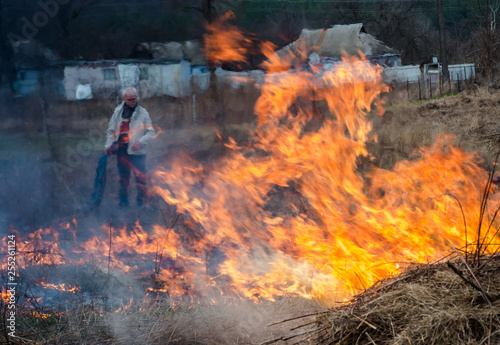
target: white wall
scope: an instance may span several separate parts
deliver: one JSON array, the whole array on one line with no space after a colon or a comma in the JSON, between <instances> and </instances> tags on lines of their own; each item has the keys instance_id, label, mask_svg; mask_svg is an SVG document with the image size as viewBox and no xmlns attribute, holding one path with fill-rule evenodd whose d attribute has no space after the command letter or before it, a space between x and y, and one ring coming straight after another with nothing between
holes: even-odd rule
<instances>
[{"instance_id":1,"label":"white wall","mask_svg":"<svg viewBox=\"0 0 500 345\"><path fill-rule=\"evenodd\" d=\"M450 77L455 81L460 80L468 80L475 77L475 68L474 64L459 64L455 65L450 65L449 68Z\"/></svg>"},{"instance_id":2,"label":"white wall","mask_svg":"<svg viewBox=\"0 0 500 345\"><path fill-rule=\"evenodd\" d=\"M389 67L384 69L383 73L383 77L384 81L390 83L390 82L407 83L405 82L413 83L417 83L422 76L421 71L419 65L409 65L407 66ZM459 64L455 65L448 65L450 75L450 79L453 81L462 80L468 80L475 77L475 68L474 64ZM423 76L424 80L428 80L428 76Z\"/></svg>"},{"instance_id":3,"label":"white wall","mask_svg":"<svg viewBox=\"0 0 500 345\"><path fill-rule=\"evenodd\" d=\"M198 66L192 68L188 61L182 61L176 64L119 64L108 66L66 66L64 70L64 87L66 100L77 100L76 92L79 85L90 85L94 98L106 98L116 94L122 89L129 86L134 86L139 90L141 97L148 97L165 95L175 97L184 97L189 96L196 92L205 91L209 85L211 73ZM419 83L419 78L423 78L424 82L428 81L429 75L423 76L419 65L386 67L382 73L383 79L386 83ZM264 71L231 72L220 69L216 70L217 83L229 83L235 88L245 84L250 80L258 83L263 76ZM475 77L475 71L474 64L449 65L451 81L466 80ZM114 70L116 74L116 80L105 80L104 74L106 69L109 71Z\"/></svg>"},{"instance_id":4,"label":"white wall","mask_svg":"<svg viewBox=\"0 0 500 345\"><path fill-rule=\"evenodd\" d=\"M79 85L83 85L90 84L94 97L99 94L103 97L108 97L113 92L120 89L118 74L116 66L102 67L80 66L66 66L64 70L64 80L63 80L65 96L67 100L76 100L76 92ZM104 76L103 69L115 70L116 76L116 80L104 80Z\"/></svg>"},{"instance_id":5,"label":"white wall","mask_svg":"<svg viewBox=\"0 0 500 345\"><path fill-rule=\"evenodd\" d=\"M186 61L182 61L177 64L120 64L112 66L108 66L94 67L81 65L77 66L66 66L64 70L64 87L66 100L76 100L78 97L76 95L79 85L90 85L92 92L94 98L106 98L113 94L115 95L121 90L127 87L133 86L139 90L141 97L148 97L166 95L176 97L183 97L191 95L192 91L191 84L192 80L191 67L190 63ZM198 88L207 89L206 79L210 77L210 73L201 75L198 73L195 82L200 84ZM108 70L108 76L113 69L117 78L113 80L106 80L105 75L105 70Z\"/></svg>"},{"instance_id":6,"label":"white wall","mask_svg":"<svg viewBox=\"0 0 500 345\"><path fill-rule=\"evenodd\" d=\"M388 83L393 82L406 83L407 81L411 83L418 82L421 75L421 73L419 65L410 65L408 66L403 66L391 67L385 68L382 74L383 80Z\"/></svg>"}]
</instances>

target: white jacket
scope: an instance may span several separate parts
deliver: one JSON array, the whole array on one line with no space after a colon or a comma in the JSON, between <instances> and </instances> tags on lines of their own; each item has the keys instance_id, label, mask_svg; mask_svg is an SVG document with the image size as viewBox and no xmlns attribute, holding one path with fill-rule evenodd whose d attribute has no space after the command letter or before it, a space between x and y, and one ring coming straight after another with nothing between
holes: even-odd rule
<instances>
[{"instance_id":1,"label":"white jacket","mask_svg":"<svg viewBox=\"0 0 500 345\"><path fill-rule=\"evenodd\" d=\"M145 154L148 146L154 138L155 131L152 125L152 122L148 113L144 108L139 105L137 105L131 117L129 128L129 141L127 153L133 155L138 155ZM118 138L120 133L120 125L122 121L121 115L123 110L124 102L117 107L116 107L112 116L109 122L109 125L107 131L107 139L105 144L105 148L109 148ZM141 143L141 149L136 151L131 150L133 144L138 141Z\"/></svg>"}]
</instances>

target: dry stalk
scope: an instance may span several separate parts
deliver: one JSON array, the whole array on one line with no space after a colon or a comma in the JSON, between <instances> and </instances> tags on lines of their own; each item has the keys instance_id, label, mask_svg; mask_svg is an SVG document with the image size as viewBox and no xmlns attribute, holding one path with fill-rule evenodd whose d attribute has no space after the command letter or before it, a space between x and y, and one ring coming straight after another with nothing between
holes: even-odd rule
<instances>
[{"instance_id":1,"label":"dry stalk","mask_svg":"<svg viewBox=\"0 0 500 345\"><path fill-rule=\"evenodd\" d=\"M155 262L154 275L154 280L153 285L156 292L156 299L155 303L159 301L159 293L160 281L159 277L161 265L163 260L163 252L165 248L165 243L160 251L157 243L157 251L156 249L154 264ZM171 226L168 227L164 212L159 202L158 203L158 207L162 216L167 231L164 237L168 237L168 235L173 229L181 215L178 213Z\"/></svg>"},{"instance_id":2,"label":"dry stalk","mask_svg":"<svg viewBox=\"0 0 500 345\"><path fill-rule=\"evenodd\" d=\"M493 307L490 300L494 300L498 297L495 296L494 298L491 296L486 292L468 264L460 254L458 254L460 258L473 278L483 296L487 301L490 306L490 307L493 311ZM500 322L497 315L495 314L498 321Z\"/></svg>"},{"instance_id":3,"label":"dry stalk","mask_svg":"<svg viewBox=\"0 0 500 345\"><path fill-rule=\"evenodd\" d=\"M360 321L365 324L372 328L372 329L377 330L377 327L368 322L353 314L351 314L352 316ZM359 328L359 327L360 326L356 327Z\"/></svg>"},{"instance_id":4,"label":"dry stalk","mask_svg":"<svg viewBox=\"0 0 500 345\"><path fill-rule=\"evenodd\" d=\"M500 150L498 150L494 160L493 169L488 172L488 178L487 183L484 189L480 208L479 219L477 232L477 236L476 253L475 257L477 260L478 267L480 263L480 258L482 254L484 254L488 246L484 242L488 236L485 235L483 240L481 240L481 230L484 217L486 213L486 209L491 189L492 191L493 180L495 172L495 168L498 164L498 162L500 155ZM499 210L495 211L493 218L490 222L487 232L488 233L494 221Z\"/></svg>"},{"instance_id":5,"label":"dry stalk","mask_svg":"<svg viewBox=\"0 0 500 345\"><path fill-rule=\"evenodd\" d=\"M484 292L480 286L476 285L476 283L471 281L465 277L459 269L450 261L447 262L447 263L450 268L465 282L471 286L478 291L485 294L485 297L489 300L492 298L485 292Z\"/></svg>"},{"instance_id":6,"label":"dry stalk","mask_svg":"<svg viewBox=\"0 0 500 345\"><path fill-rule=\"evenodd\" d=\"M108 280L109 278L110 267L111 261L111 256L112 238L112 227L110 222L109 231L109 240L108 257Z\"/></svg>"},{"instance_id":7,"label":"dry stalk","mask_svg":"<svg viewBox=\"0 0 500 345\"><path fill-rule=\"evenodd\" d=\"M365 333L368 338L369 338L370 342L374 345L376 345L376 344L373 340L369 334L370 333L365 332L367 333Z\"/></svg>"},{"instance_id":8,"label":"dry stalk","mask_svg":"<svg viewBox=\"0 0 500 345\"><path fill-rule=\"evenodd\" d=\"M266 326L272 326L283 323L288 322L299 319L312 316L316 316L324 314L329 313L329 311L322 311L324 312L319 312L307 314L291 318L275 322L269 324Z\"/></svg>"},{"instance_id":9,"label":"dry stalk","mask_svg":"<svg viewBox=\"0 0 500 345\"><path fill-rule=\"evenodd\" d=\"M466 267L473 278L480 288L484 298L485 298L488 303L490 307L490 323L489 328L488 345L491 343L491 338L493 323L493 316L494 314L496 318L499 325L500 324L500 320L494 309L492 304L491 303L491 299L483 288L478 280L465 260L460 256Z\"/></svg>"},{"instance_id":10,"label":"dry stalk","mask_svg":"<svg viewBox=\"0 0 500 345\"><path fill-rule=\"evenodd\" d=\"M260 344L261 345L269 345L275 343L279 341L286 341L302 335L314 335L308 330L285 336L283 336L266 341Z\"/></svg>"},{"instance_id":11,"label":"dry stalk","mask_svg":"<svg viewBox=\"0 0 500 345\"><path fill-rule=\"evenodd\" d=\"M315 321L314 321L307 323L291 328L290 327L290 331L296 330L307 326L313 325L317 323L316 319Z\"/></svg>"},{"instance_id":12,"label":"dry stalk","mask_svg":"<svg viewBox=\"0 0 500 345\"><path fill-rule=\"evenodd\" d=\"M467 232L467 224L464 210L460 201L456 196L450 193L445 193L445 195L447 195L455 199L459 205L462 216L462 218L464 225L465 243L465 251L467 257L467 247L468 243ZM491 180L493 177L493 175L491 175Z\"/></svg>"},{"instance_id":13,"label":"dry stalk","mask_svg":"<svg viewBox=\"0 0 500 345\"><path fill-rule=\"evenodd\" d=\"M176 324L170 335L170 336L166 344L167 345L171 342L173 336L176 330L178 325Z\"/></svg>"}]
</instances>

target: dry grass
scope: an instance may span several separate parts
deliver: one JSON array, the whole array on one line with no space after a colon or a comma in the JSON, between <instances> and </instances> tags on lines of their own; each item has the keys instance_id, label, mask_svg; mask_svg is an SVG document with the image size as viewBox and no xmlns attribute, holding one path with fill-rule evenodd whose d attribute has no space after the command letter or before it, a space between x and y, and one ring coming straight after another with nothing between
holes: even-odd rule
<instances>
[{"instance_id":1,"label":"dry grass","mask_svg":"<svg viewBox=\"0 0 500 345\"><path fill-rule=\"evenodd\" d=\"M476 151L485 161L484 166L489 168L500 145L500 92L494 87L473 87L458 94L422 102L416 102L390 107L384 116L372 116L374 131L378 137L378 143L369 143L369 150L376 157L375 164L383 168L391 168L399 159L415 159L414 149L432 144L435 137L441 132L456 135L456 145L470 151Z\"/></svg>"},{"instance_id":2,"label":"dry grass","mask_svg":"<svg viewBox=\"0 0 500 345\"><path fill-rule=\"evenodd\" d=\"M108 311L100 299L91 302L74 300L71 308L62 313L40 307L37 312L46 314L42 317L30 311L19 310L18 338L8 338L11 344L257 344L306 344L454 344L500 344L500 256L496 254L480 256L480 260L464 259L457 253L441 262L427 265L414 265L399 275L381 281L338 308L323 310L312 302L294 298L282 298L275 302L254 303L242 301L215 304L209 303L188 307L173 307L165 303L138 306L119 312ZM469 89L460 94L416 104L409 104L391 109L382 117L374 117L374 130L379 138L379 143L369 146L379 166L390 167L400 159L413 159L413 149L430 144L438 133L446 132L457 135L457 144L469 150L476 150L485 160L485 166L490 166L500 142L500 123L499 118L500 92L490 88ZM208 146L215 141L213 131L198 131L199 141ZM0 342L5 340L3 330L0 334Z\"/></svg>"},{"instance_id":3,"label":"dry grass","mask_svg":"<svg viewBox=\"0 0 500 345\"><path fill-rule=\"evenodd\" d=\"M294 315L299 316L305 313L314 314L321 308L312 301L295 298L284 297L272 302L268 301L260 303L245 301L220 302L178 307L173 307L166 303L159 303L138 305L119 311L104 311L103 306L92 306L80 304L80 307L68 312L49 311L38 314L19 312L17 319L16 337L5 337L4 330L0 336L0 344L8 339L7 344L111 344L159 344L199 344L214 345L259 344L267 339L285 336L291 326L296 327L303 319L270 327L266 326L274 321L288 318Z\"/></svg>"},{"instance_id":4,"label":"dry grass","mask_svg":"<svg viewBox=\"0 0 500 345\"><path fill-rule=\"evenodd\" d=\"M318 317L315 324L303 323L305 331L293 338L296 344L325 344L444 345L466 344L471 345L500 344L500 253L486 254L483 247L466 257L461 253L457 252L439 262L425 265L413 265L397 276L380 281L342 306L332 309ZM374 132L378 134L379 142L369 147L376 158L375 163L384 168L390 168L400 159L415 159L412 149L431 144L437 134L445 132L457 136L456 143L464 149L477 152L484 160L484 166L491 169L500 145L500 93L497 88L483 88L472 88L460 94L421 103L406 104L389 110L383 117L374 117ZM265 344L279 343L277 339Z\"/></svg>"},{"instance_id":5,"label":"dry grass","mask_svg":"<svg viewBox=\"0 0 500 345\"><path fill-rule=\"evenodd\" d=\"M318 318L316 326L310 329L311 334L317 334L315 344L383 344L390 345L417 344L427 345L486 344L500 344L500 255L483 256L473 269L471 261L467 262L458 254L444 262L426 265L417 265L397 276L381 281L354 298L348 303Z\"/></svg>"},{"instance_id":6,"label":"dry grass","mask_svg":"<svg viewBox=\"0 0 500 345\"><path fill-rule=\"evenodd\" d=\"M295 315L302 315L306 313L316 312L319 308L314 302L296 298L288 298L284 297L273 302L256 303L247 301L234 301L230 303L222 303L203 305L187 308L169 308L159 307L146 312L116 314L108 321L118 342L125 344L205 344L209 345L258 344L268 339L285 335L289 329L290 325L280 325L273 327L266 327L269 323ZM293 326L299 325L297 320Z\"/></svg>"}]
</instances>

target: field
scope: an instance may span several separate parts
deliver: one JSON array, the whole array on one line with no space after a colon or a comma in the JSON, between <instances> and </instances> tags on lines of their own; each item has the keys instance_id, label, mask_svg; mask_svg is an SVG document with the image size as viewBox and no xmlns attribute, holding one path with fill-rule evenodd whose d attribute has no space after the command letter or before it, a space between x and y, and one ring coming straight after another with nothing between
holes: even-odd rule
<instances>
[{"instance_id":1,"label":"field","mask_svg":"<svg viewBox=\"0 0 500 345\"><path fill-rule=\"evenodd\" d=\"M266 226L275 226L272 220L285 219L279 225L287 229L287 220L299 224L303 217L327 230L330 219L319 213L314 199L304 196L322 188L299 184L315 176L301 165L302 177L266 189L264 201L247 191L246 184L231 183L229 166L238 168L252 158L256 166L267 164L265 147L244 146L258 141L251 134L258 126L252 107L257 97L252 90L223 92L219 99L224 103L225 115L218 114L219 105L210 94L197 100L197 105L208 110L193 123L191 100L157 99L143 100L161 133L149 158L150 171L173 172L189 185L188 200L182 200L174 180L151 179L152 185L172 188L170 194L157 189L146 207L123 210L117 207L117 176L114 161L108 168L108 189L101 209L88 213L85 207L92 188L94 171L102 149L103 131L113 102L98 102L84 106L59 104L49 109L48 125L38 125L37 104L11 105L24 113L3 123L0 151L2 190L1 227L17 237L18 285L16 292L16 337L8 337L9 294L2 290L2 338L9 343L86 344L226 344L293 343L431 344L479 344L498 341L498 277L497 232L477 235L475 210L485 218L484 224L494 224L493 212L480 211L485 190L495 206L499 195L495 186L487 187L500 145L499 111L500 95L498 88L473 85L463 92L420 102L386 103L384 113L368 112L367 117L378 139L365 142L368 154L355 161L356 174L369 174L375 167L383 181L394 181L395 177L385 180L385 172L395 172L399 179L421 168L419 162L436 153L444 153L431 168L440 167L441 184L472 167L474 187L481 186L475 194L451 195L459 200L463 215L468 214L469 239L462 233L456 237L464 246L438 244L441 256L405 262L391 276L385 268L370 278L362 277L352 295L323 296L312 293L324 284L319 279L323 268L300 267L304 272L281 279L281 286L266 285L270 260L295 260L300 254L300 247L287 251L293 242L268 236ZM399 188L374 183L371 197L385 199ZM309 120L300 138L315 132L328 117ZM238 215L234 233L219 234L227 217ZM422 219L432 218L440 204L432 203L427 210L421 197ZM238 276L231 272L233 254L247 283L236 284ZM328 114L326 101L307 105L316 114ZM405 320L414 325L421 316L428 321L412 330L397 323ZM462 225L461 212L450 211L451 201L446 201L447 214ZM247 147L242 156L233 153L234 143ZM362 222L355 217L349 221L353 233ZM454 155L473 159L466 162L445 160ZM408 243L403 238L390 249L395 252ZM342 214L357 214L355 201ZM210 206L195 214L199 199ZM234 208L233 213L215 214L223 199L221 210ZM443 133L455 136L437 145ZM306 290L294 290L296 281L302 282ZM346 239L358 242L364 233ZM260 226L250 231L244 231L255 222ZM410 187L401 187L400 200ZM301 240L299 231L287 234ZM464 149L464 156L449 147ZM329 243L332 239L325 234L322 241ZM255 286L247 284L252 273ZM453 303L455 313L445 311ZM247 262L265 267L257 270ZM277 258L273 252L289 254ZM225 183L231 188L215 189ZM392 209L404 202L394 201ZM69 118L61 121L61 114L67 114ZM280 243L264 246L270 240ZM288 160L279 161L275 170ZM475 308L464 310L473 302ZM461 179L459 185L469 184Z\"/></svg>"}]
</instances>

